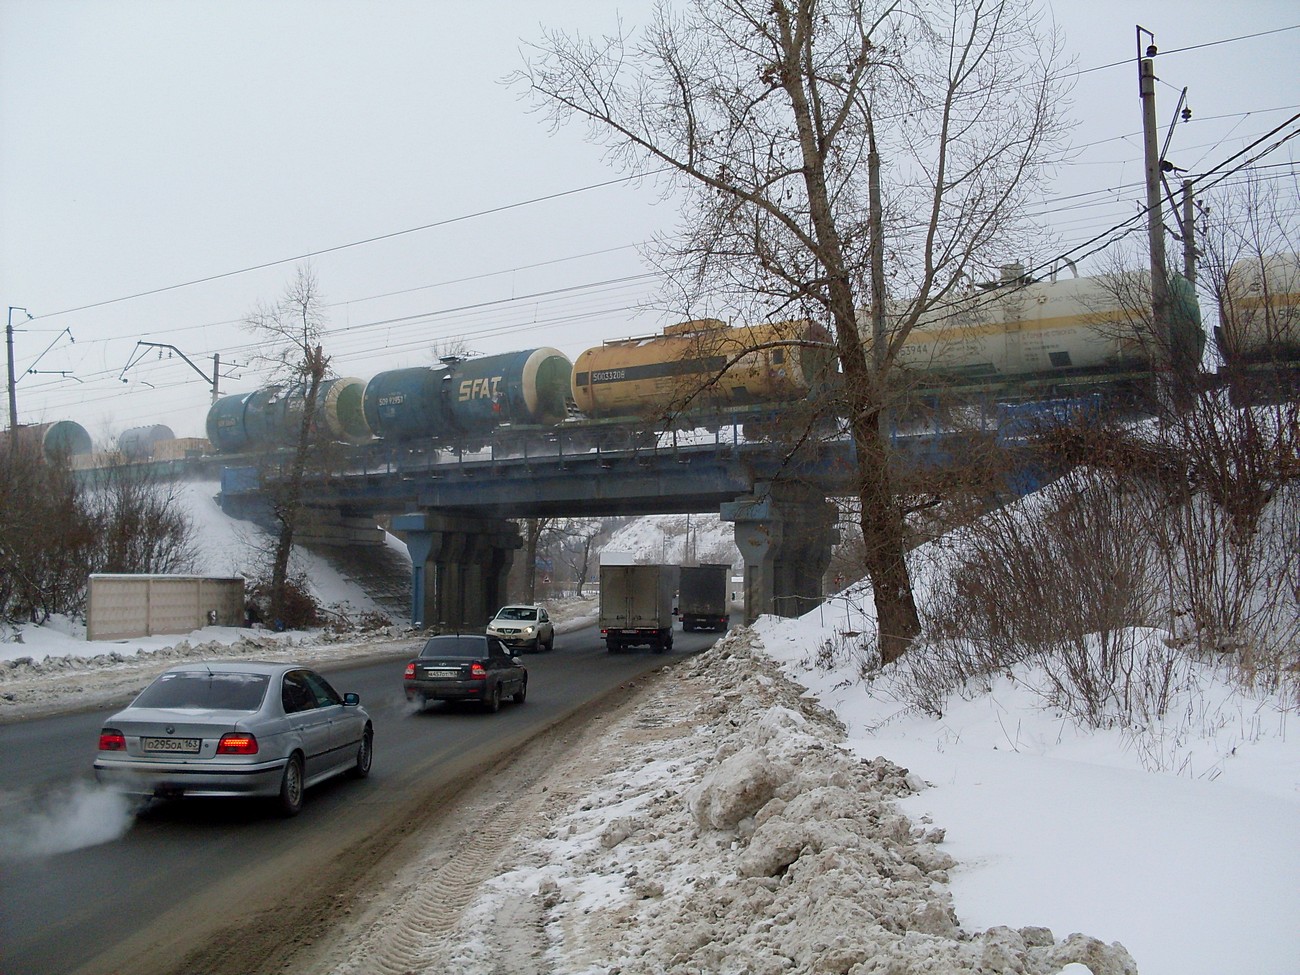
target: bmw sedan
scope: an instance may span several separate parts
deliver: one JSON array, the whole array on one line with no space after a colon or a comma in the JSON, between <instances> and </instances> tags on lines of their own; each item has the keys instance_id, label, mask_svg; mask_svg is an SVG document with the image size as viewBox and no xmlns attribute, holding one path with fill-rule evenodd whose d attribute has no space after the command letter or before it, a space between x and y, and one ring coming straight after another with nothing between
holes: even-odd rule
<instances>
[{"instance_id":1,"label":"bmw sedan","mask_svg":"<svg viewBox=\"0 0 1300 975\"><path fill-rule=\"evenodd\" d=\"M365 778L370 772L373 750L373 723L355 693L340 695L322 676L299 665L243 662L215 662L178 665L161 674L125 709L113 715L101 730L94 768L97 781L126 794L164 798L186 796L263 796L275 799L282 814L292 816L300 810L306 788L340 773Z\"/></svg>"},{"instance_id":2,"label":"bmw sedan","mask_svg":"<svg viewBox=\"0 0 1300 975\"><path fill-rule=\"evenodd\" d=\"M406 698L422 707L432 700L477 702L490 712L498 711L503 698L509 696L517 703L524 703L527 691L528 672L519 659L511 656L499 640L483 634L433 636L426 642L418 657L406 664L404 679Z\"/></svg>"}]
</instances>

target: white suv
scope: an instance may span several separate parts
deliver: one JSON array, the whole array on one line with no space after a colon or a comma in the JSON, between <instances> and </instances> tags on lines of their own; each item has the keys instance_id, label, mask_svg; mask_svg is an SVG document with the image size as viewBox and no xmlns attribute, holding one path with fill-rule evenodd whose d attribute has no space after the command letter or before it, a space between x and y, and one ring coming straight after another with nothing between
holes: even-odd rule
<instances>
[{"instance_id":1,"label":"white suv","mask_svg":"<svg viewBox=\"0 0 1300 975\"><path fill-rule=\"evenodd\" d=\"M487 624L487 635L497 638L509 649L522 651L533 650L552 650L554 645L554 628L545 609L537 605L508 605L501 608Z\"/></svg>"}]
</instances>

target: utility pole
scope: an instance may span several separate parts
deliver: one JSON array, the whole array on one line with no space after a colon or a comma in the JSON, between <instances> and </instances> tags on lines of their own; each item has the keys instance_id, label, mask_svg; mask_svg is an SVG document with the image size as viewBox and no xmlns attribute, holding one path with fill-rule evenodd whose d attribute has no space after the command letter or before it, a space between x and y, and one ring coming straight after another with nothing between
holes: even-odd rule
<instances>
[{"instance_id":1,"label":"utility pole","mask_svg":"<svg viewBox=\"0 0 1300 975\"><path fill-rule=\"evenodd\" d=\"M1157 53L1156 44L1150 43L1139 60L1139 83L1142 106L1152 301L1152 326L1154 334L1164 343L1169 401L1175 410L1183 410L1190 404L1190 384L1180 352L1180 340L1171 312L1166 260L1162 190L1162 159L1159 147L1156 117L1154 59ZM1142 38L1144 34L1154 42L1154 35L1140 26L1136 27L1139 52L1142 53Z\"/></svg>"},{"instance_id":2,"label":"utility pole","mask_svg":"<svg viewBox=\"0 0 1300 975\"><path fill-rule=\"evenodd\" d=\"M1140 62L1139 78L1142 107L1145 170L1152 300L1152 321L1155 334L1166 338L1166 356L1171 358L1173 349L1169 327L1168 302L1168 286L1166 274L1161 178L1156 115L1154 60L1157 50L1153 43L1148 45ZM1154 36L1138 25L1137 32L1139 51L1144 32L1154 41Z\"/></svg>"},{"instance_id":3,"label":"utility pole","mask_svg":"<svg viewBox=\"0 0 1300 975\"><path fill-rule=\"evenodd\" d=\"M8 370L8 382L7 386L10 423L9 428L11 432L17 429L16 384L14 362L14 349L13 340L14 330L12 322L13 311L22 311L30 321L32 317L26 308L17 306L9 306L6 330L7 360Z\"/></svg>"},{"instance_id":4,"label":"utility pole","mask_svg":"<svg viewBox=\"0 0 1300 975\"><path fill-rule=\"evenodd\" d=\"M1183 209L1182 227L1184 248L1184 276L1194 287L1196 280L1196 262L1197 250L1195 246L1195 229L1192 180L1184 180L1182 201Z\"/></svg>"}]
</instances>

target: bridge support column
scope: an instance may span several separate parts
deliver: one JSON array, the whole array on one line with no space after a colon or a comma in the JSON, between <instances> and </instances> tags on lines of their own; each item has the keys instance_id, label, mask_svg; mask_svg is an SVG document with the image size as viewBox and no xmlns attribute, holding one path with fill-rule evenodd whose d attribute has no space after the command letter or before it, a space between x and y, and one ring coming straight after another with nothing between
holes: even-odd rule
<instances>
[{"instance_id":1,"label":"bridge support column","mask_svg":"<svg viewBox=\"0 0 1300 975\"><path fill-rule=\"evenodd\" d=\"M498 605L505 601L506 579L516 551L522 544L517 527L509 520L433 511L394 516L391 529L406 542L412 561L412 625L423 628L433 626L465 630L481 630Z\"/></svg>"},{"instance_id":2,"label":"bridge support column","mask_svg":"<svg viewBox=\"0 0 1300 975\"><path fill-rule=\"evenodd\" d=\"M734 522L735 541L744 559L745 623L752 623L762 613L793 617L808 611L822 600L822 578L829 564L833 545L837 539L834 507L826 499L808 491L785 485L758 483L754 493L721 505L721 519Z\"/></svg>"}]
</instances>

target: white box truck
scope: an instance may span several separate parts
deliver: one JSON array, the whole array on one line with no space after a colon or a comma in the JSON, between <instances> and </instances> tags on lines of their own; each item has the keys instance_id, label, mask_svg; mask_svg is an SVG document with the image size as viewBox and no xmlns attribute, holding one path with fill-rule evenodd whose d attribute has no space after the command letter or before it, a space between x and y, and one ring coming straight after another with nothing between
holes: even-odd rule
<instances>
[{"instance_id":1,"label":"white box truck","mask_svg":"<svg viewBox=\"0 0 1300 975\"><path fill-rule=\"evenodd\" d=\"M650 646L656 653L671 650L673 643L673 601L678 582L678 567L671 565L631 565L609 564L602 561L600 572L600 603L599 626L609 652L617 652L626 647L642 645Z\"/></svg>"}]
</instances>

